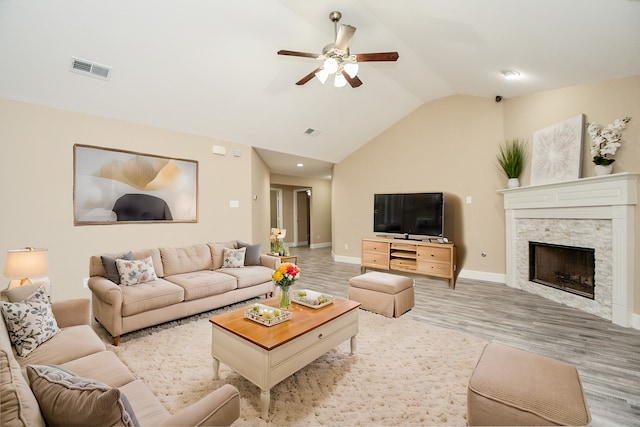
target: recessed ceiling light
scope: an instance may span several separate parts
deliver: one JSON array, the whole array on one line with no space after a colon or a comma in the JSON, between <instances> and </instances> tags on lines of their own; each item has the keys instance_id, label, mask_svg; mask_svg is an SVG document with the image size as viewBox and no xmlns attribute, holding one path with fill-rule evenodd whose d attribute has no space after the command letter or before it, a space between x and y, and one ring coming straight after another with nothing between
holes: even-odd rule
<instances>
[{"instance_id":1,"label":"recessed ceiling light","mask_svg":"<svg viewBox=\"0 0 640 427\"><path fill-rule=\"evenodd\" d=\"M512 70L505 70L500 73L504 76L505 79L516 79L520 77L521 75L518 71Z\"/></svg>"},{"instance_id":2,"label":"recessed ceiling light","mask_svg":"<svg viewBox=\"0 0 640 427\"><path fill-rule=\"evenodd\" d=\"M303 163L299 163L298 162L297 167L303 167L304 166Z\"/></svg>"}]
</instances>

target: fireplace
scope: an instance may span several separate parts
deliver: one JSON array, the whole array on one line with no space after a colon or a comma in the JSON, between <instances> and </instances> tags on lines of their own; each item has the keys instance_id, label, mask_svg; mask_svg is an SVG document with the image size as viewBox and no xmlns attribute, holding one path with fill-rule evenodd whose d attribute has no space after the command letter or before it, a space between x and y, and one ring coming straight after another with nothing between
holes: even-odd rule
<instances>
[{"instance_id":1,"label":"fireplace","mask_svg":"<svg viewBox=\"0 0 640 427\"><path fill-rule=\"evenodd\" d=\"M529 241L529 280L534 282L591 299L595 297L595 249L571 246L559 245Z\"/></svg>"},{"instance_id":2,"label":"fireplace","mask_svg":"<svg viewBox=\"0 0 640 427\"><path fill-rule=\"evenodd\" d=\"M583 178L577 180L499 190L504 195L506 248L506 284L610 320L617 325L640 328L640 314L634 313L636 266L636 254L640 245L637 241L635 225L637 219L638 189L637 183L640 173L620 173L611 175ZM594 254L575 255L579 258L593 256L593 263L588 259L571 266L557 267L548 259L562 258L556 252L566 247L594 249ZM551 255L543 254L536 255L547 259L536 263L550 266L551 273L536 273L539 277L533 279L530 275L531 265L529 242L545 243L544 251L551 250Z\"/></svg>"}]
</instances>

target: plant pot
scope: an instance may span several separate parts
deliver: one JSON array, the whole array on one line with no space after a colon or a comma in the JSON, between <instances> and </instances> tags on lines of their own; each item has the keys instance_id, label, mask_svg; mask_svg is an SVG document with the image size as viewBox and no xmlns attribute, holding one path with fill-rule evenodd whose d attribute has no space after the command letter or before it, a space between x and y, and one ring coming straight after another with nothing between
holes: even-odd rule
<instances>
[{"instance_id":1,"label":"plant pot","mask_svg":"<svg viewBox=\"0 0 640 427\"><path fill-rule=\"evenodd\" d=\"M607 175L611 174L613 169L613 164L608 164L610 165L595 165L594 170L596 176L600 176Z\"/></svg>"},{"instance_id":2,"label":"plant pot","mask_svg":"<svg viewBox=\"0 0 640 427\"><path fill-rule=\"evenodd\" d=\"M519 178L509 178L507 183L507 187L510 188L516 188L520 187Z\"/></svg>"}]
</instances>

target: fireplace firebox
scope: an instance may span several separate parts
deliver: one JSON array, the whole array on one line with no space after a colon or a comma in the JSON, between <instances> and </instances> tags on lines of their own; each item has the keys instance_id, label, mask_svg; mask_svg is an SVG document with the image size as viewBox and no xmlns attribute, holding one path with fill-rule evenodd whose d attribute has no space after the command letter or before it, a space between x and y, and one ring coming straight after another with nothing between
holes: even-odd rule
<instances>
[{"instance_id":1,"label":"fireplace firebox","mask_svg":"<svg viewBox=\"0 0 640 427\"><path fill-rule=\"evenodd\" d=\"M594 300L595 292L595 249L551 244L529 241L529 281L545 285L588 298Z\"/></svg>"}]
</instances>

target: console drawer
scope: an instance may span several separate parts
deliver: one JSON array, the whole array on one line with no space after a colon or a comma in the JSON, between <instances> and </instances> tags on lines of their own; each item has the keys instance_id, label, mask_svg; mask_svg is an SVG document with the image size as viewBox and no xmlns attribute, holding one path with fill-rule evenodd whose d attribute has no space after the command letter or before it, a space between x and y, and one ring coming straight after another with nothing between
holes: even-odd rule
<instances>
[{"instance_id":1,"label":"console drawer","mask_svg":"<svg viewBox=\"0 0 640 427\"><path fill-rule=\"evenodd\" d=\"M362 265L381 267L382 268L388 268L389 262L389 254L369 252L363 252L362 257Z\"/></svg>"},{"instance_id":2,"label":"console drawer","mask_svg":"<svg viewBox=\"0 0 640 427\"><path fill-rule=\"evenodd\" d=\"M426 274L439 276L446 277L450 277L450 264L446 263L442 263L428 262L418 261L418 272L424 273Z\"/></svg>"},{"instance_id":3,"label":"console drawer","mask_svg":"<svg viewBox=\"0 0 640 427\"><path fill-rule=\"evenodd\" d=\"M365 252L365 251L372 252L388 253L389 249L389 243L384 242L368 241L364 240L362 243L362 251Z\"/></svg>"},{"instance_id":4,"label":"console drawer","mask_svg":"<svg viewBox=\"0 0 640 427\"><path fill-rule=\"evenodd\" d=\"M441 248L428 246L418 247L417 256L419 261L427 261L450 262L451 252L449 248Z\"/></svg>"}]
</instances>

